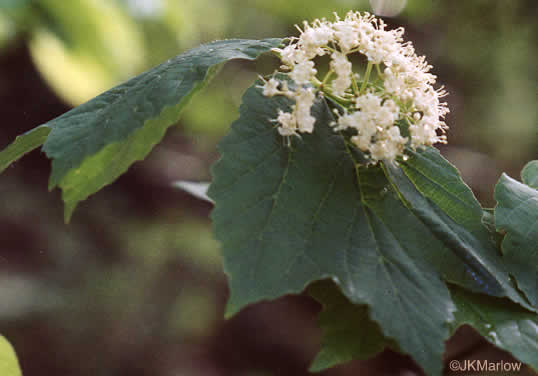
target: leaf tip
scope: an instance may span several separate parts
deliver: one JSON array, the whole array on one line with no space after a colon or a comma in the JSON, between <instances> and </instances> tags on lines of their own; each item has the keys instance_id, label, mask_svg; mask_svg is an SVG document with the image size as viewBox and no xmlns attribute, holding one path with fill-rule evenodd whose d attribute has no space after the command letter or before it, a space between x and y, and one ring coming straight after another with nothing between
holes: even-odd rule
<instances>
[{"instance_id":1,"label":"leaf tip","mask_svg":"<svg viewBox=\"0 0 538 376\"><path fill-rule=\"evenodd\" d=\"M231 299L229 299L225 309L224 317L226 321L227 320L231 318L240 310L238 306L234 304L231 303Z\"/></svg>"},{"instance_id":2,"label":"leaf tip","mask_svg":"<svg viewBox=\"0 0 538 376\"><path fill-rule=\"evenodd\" d=\"M15 351L13 347L6 338L0 335L0 374L3 376L21 376L22 374L20 367L20 364Z\"/></svg>"},{"instance_id":3,"label":"leaf tip","mask_svg":"<svg viewBox=\"0 0 538 376\"><path fill-rule=\"evenodd\" d=\"M331 359L331 356L323 349L321 349L312 362L308 370L309 372L314 373L319 373L337 365L341 364L346 363L352 360L352 358L338 359Z\"/></svg>"},{"instance_id":4,"label":"leaf tip","mask_svg":"<svg viewBox=\"0 0 538 376\"><path fill-rule=\"evenodd\" d=\"M75 209L78 203L78 202L73 203L65 202L64 213L64 222L65 224L69 224L70 222Z\"/></svg>"}]
</instances>

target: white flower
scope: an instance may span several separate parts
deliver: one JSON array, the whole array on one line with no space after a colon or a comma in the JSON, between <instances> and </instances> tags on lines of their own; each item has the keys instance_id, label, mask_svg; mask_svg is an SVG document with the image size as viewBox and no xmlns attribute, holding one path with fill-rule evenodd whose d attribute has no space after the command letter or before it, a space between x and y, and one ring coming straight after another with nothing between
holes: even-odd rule
<instances>
[{"instance_id":1,"label":"white flower","mask_svg":"<svg viewBox=\"0 0 538 376\"><path fill-rule=\"evenodd\" d=\"M335 132L346 130L351 132L351 142L368 155L373 163L380 161L392 161L404 154L405 147L420 148L439 142L446 142L444 117L448 112L447 104L439 100L447 94L442 88L435 90L436 76L430 73L431 67L423 56L417 56L412 44L403 40L404 28L387 30L383 21L367 13L348 12L343 20L336 15L334 22L316 19L311 23L304 22L299 37L290 38L290 44L282 49L274 49L280 56L284 69L293 83L288 87L287 82L272 78L262 86L264 96L282 95L293 101L291 113L279 111L277 119L279 133L287 136L313 132L316 120L311 111L317 91L336 102L344 110L332 125ZM330 70L326 76L318 79L314 58L330 54ZM361 53L366 58L368 66L353 69L349 55ZM399 126L404 122L408 124L409 137L402 137ZM356 71L365 73L360 75Z\"/></svg>"},{"instance_id":2,"label":"white flower","mask_svg":"<svg viewBox=\"0 0 538 376\"><path fill-rule=\"evenodd\" d=\"M388 99L383 102L383 98L373 93L367 93L356 98L355 107L362 113L364 117L371 121L375 122L376 126L382 129L392 126L399 117L399 108L393 100Z\"/></svg>"},{"instance_id":3,"label":"white flower","mask_svg":"<svg viewBox=\"0 0 538 376\"><path fill-rule=\"evenodd\" d=\"M364 151L368 151L372 146L372 138L376 135L377 131L375 124L371 120L367 120L363 122L361 126L358 131L358 135L352 137L351 140L360 150Z\"/></svg>"},{"instance_id":4,"label":"white flower","mask_svg":"<svg viewBox=\"0 0 538 376\"><path fill-rule=\"evenodd\" d=\"M281 92L278 88L279 84L281 83L277 80L273 78L272 77L269 81L265 81L264 83L263 90L263 95L266 96L271 97L275 95L281 94Z\"/></svg>"},{"instance_id":5,"label":"white flower","mask_svg":"<svg viewBox=\"0 0 538 376\"><path fill-rule=\"evenodd\" d=\"M331 56L331 61L330 65L332 70L336 73L337 77L332 83L332 87L334 94L339 95L344 95L345 91L349 88L352 82L351 79L352 73L352 65L347 58L345 54L338 52L334 52Z\"/></svg>"},{"instance_id":6,"label":"white flower","mask_svg":"<svg viewBox=\"0 0 538 376\"><path fill-rule=\"evenodd\" d=\"M345 114L341 116L339 116L337 121L335 124L335 131L345 130L349 128L359 129L360 125L361 119L364 115L360 112L354 112L350 114Z\"/></svg>"},{"instance_id":7,"label":"white flower","mask_svg":"<svg viewBox=\"0 0 538 376\"><path fill-rule=\"evenodd\" d=\"M403 74L398 74L394 73L394 69L386 68L384 72L384 88L386 92L397 96L402 94L406 87L405 78Z\"/></svg>"},{"instance_id":8,"label":"white flower","mask_svg":"<svg viewBox=\"0 0 538 376\"><path fill-rule=\"evenodd\" d=\"M295 98L296 102L294 109L295 117L297 122L298 130L301 132L312 133L314 128L315 117L311 115L311 108L313 104L315 98L315 94L313 88L305 88L298 90Z\"/></svg>"},{"instance_id":9,"label":"white flower","mask_svg":"<svg viewBox=\"0 0 538 376\"><path fill-rule=\"evenodd\" d=\"M293 67L296 63L301 62L307 60L306 56L303 50L299 49L296 45L291 44L283 49L274 48L273 50L281 55L281 60L285 65L289 67Z\"/></svg>"},{"instance_id":10,"label":"white flower","mask_svg":"<svg viewBox=\"0 0 538 376\"><path fill-rule=\"evenodd\" d=\"M401 34L403 34L403 28L388 31L384 29L384 24L380 21L379 29L373 31L370 36L366 38L367 44L366 42L361 50L373 64L379 64L383 62L387 62L390 64L394 58L398 58L401 53L402 46L400 41L402 41Z\"/></svg>"},{"instance_id":11,"label":"white flower","mask_svg":"<svg viewBox=\"0 0 538 376\"><path fill-rule=\"evenodd\" d=\"M325 47L333 38L334 30L320 20L315 20L311 27L305 20L304 25L305 30L301 34L299 38L298 44L305 54L305 56L312 58L316 56L320 56L326 54L322 47Z\"/></svg>"},{"instance_id":12,"label":"white flower","mask_svg":"<svg viewBox=\"0 0 538 376\"><path fill-rule=\"evenodd\" d=\"M279 110L278 116L276 120L281 126L277 129L281 136L287 136L296 135L297 128L297 124L295 116L293 113L287 113Z\"/></svg>"},{"instance_id":13,"label":"white flower","mask_svg":"<svg viewBox=\"0 0 538 376\"><path fill-rule=\"evenodd\" d=\"M379 109L381 105L382 98L381 97L370 92L357 97L355 103L357 109L364 113L372 114L373 117L375 114Z\"/></svg>"},{"instance_id":14,"label":"white flower","mask_svg":"<svg viewBox=\"0 0 538 376\"><path fill-rule=\"evenodd\" d=\"M301 62L295 65L290 73L290 77L298 84L300 85L304 84L308 84L312 78L316 75L317 71L314 67L314 62L306 60L308 61Z\"/></svg>"},{"instance_id":15,"label":"white flower","mask_svg":"<svg viewBox=\"0 0 538 376\"><path fill-rule=\"evenodd\" d=\"M350 50L358 45L358 39L359 35L357 31L352 22L346 21L336 22L333 26L334 31L334 36L338 43L341 48L342 52L346 53Z\"/></svg>"},{"instance_id":16,"label":"white flower","mask_svg":"<svg viewBox=\"0 0 538 376\"><path fill-rule=\"evenodd\" d=\"M306 133L312 133L314 129L315 117L311 115L311 110L315 97L315 91L311 88L304 88L297 91L294 97L296 102L294 106L292 106L292 112L290 113L279 110L278 117L274 120L280 124L278 131L283 136L297 135L297 132Z\"/></svg>"},{"instance_id":17,"label":"white flower","mask_svg":"<svg viewBox=\"0 0 538 376\"><path fill-rule=\"evenodd\" d=\"M392 126L397 119L398 121L400 109L393 100L387 99L379 109L375 117L376 122L379 127L384 128L388 128Z\"/></svg>"}]
</instances>

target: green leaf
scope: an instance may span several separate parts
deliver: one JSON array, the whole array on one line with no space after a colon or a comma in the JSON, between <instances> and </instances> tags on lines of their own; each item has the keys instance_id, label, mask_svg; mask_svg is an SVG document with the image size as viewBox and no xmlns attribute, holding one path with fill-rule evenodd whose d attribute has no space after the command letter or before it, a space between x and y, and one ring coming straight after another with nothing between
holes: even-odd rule
<instances>
[{"instance_id":1,"label":"green leaf","mask_svg":"<svg viewBox=\"0 0 538 376\"><path fill-rule=\"evenodd\" d=\"M167 128L177 122L182 110L194 94L206 85L216 72L221 63L239 58L252 60L280 44L282 39L268 39L264 40L229 40L213 42L193 49L170 60L100 95L86 103L49 122L44 125L52 129L43 147L43 151L53 160L49 188L61 187L65 204L65 216L67 221L78 203L113 181L128 169L131 164L138 160L142 160L161 139ZM5 160L9 162L29 149L18 145L15 153L11 152ZM43 139L34 140L32 136L33 147ZM40 137L44 137L44 131L39 131Z\"/></svg>"},{"instance_id":2,"label":"green leaf","mask_svg":"<svg viewBox=\"0 0 538 376\"><path fill-rule=\"evenodd\" d=\"M500 348L510 352L519 360L538 370L538 316L505 299L491 297L481 294L472 293L456 287L451 287L451 296L457 307L455 323L452 325L453 331L463 324L469 324L490 342Z\"/></svg>"},{"instance_id":3,"label":"green leaf","mask_svg":"<svg viewBox=\"0 0 538 376\"><path fill-rule=\"evenodd\" d=\"M457 169L445 159L441 155L439 151L433 147L429 147L422 151L416 151L408 150L407 152L411 157L406 161L401 164L401 168L417 188L423 196L431 200L456 222L464 227L473 229L481 228L481 220L483 212L481 206L474 196L471 190L463 181Z\"/></svg>"},{"instance_id":4,"label":"green leaf","mask_svg":"<svg viewBox=\"0 0 538 376\"><path fill-rule=\"evenodd\" d=\"M22 375L18 361L14 350L8 341L4 337L0 335L0 375L5 376L20 376Z\"/></svg>"},{"instance_id":5,"label":"green leaf","mask_svg":"<svg viewBox=\"0 0 538 376\"><path fill-rule=\"evenodd\" d=\"M7 11L15 9L22 8L28 5L31 1L32 0L3 0L0 4L0 9L4 11Z\"/></svg>"},{"instance_id":6,"label":"green leaf","mask_svg":"<svg viewBox=\"0 0 538 376\"><path fill-rule=\"evenodd\" d=\"M323 311L319 314L318 322L323 334L321 348L310 368L310 372L319 372L328 368L357 359L367 359L382 351L387 346L396 347L394 342L384 337L379 325L369 318L368 307L364 305L353 305L332 282L322 281L308 287L308 293L323 306Z\"/></svg>"},{"instance_id":7,"label":"green leaf","mask_svg":"<svg viewBox=\"0 0 538 376\"><path fill-rule=\"evenodd\" d=\"M0 152L0 173L4 171L9 165L20 158L25 154L35 149L43 144L47 138L51 130L48 126L40 126L29 131L17 137L13 143Z\"/></svg>"},{"instance_id":8,"label":"green leaf","mask_svg":"<svg viewBox=\"0 0 538 376\"><path fill-rule=\"evenodd\" d=\"M534 160L527 163L522 170L521 174L523 183L531 187L531 188L538 189L538 160Z\"/></svg>"},{"instance_id":9,"label":"green leaf","mask_svg":"<svg viewBox=\"0 0 538 376\"><path fill-rule=\"evenodd\" d=\"M534 310L516 289L509 277L506 262L499 253L491 236L482 222L483 211L468 188L462 181L456 170L433 149L427 149L423 152L415 152L409 160L400 164L401 168L390 165L386 166L387 175L407 205L438 239L444 243L464 263L464 274L461 268L455 269L447 266L444 270L446 280L456 283L473 291L501 297L505 296L529 309ZM435 166L438 166L439 172L435 173Z\"/></svg>"},{"instance_id":10,"label":"green leaf","mask_svg":"<svg viewBox=\"0 0 538 376\"><path fill-rule=\"evenodd\" d=\"M353 304L369 304L371 318L379 323L386 337L394 338L403 350L412 355L428 374L440 374L444 342L448 336L447 322L451 321L453 307L447 288L441 280L436 266L429 264L431 249L426 245L427 241L439 243L433 236L423 237L427 229L397 198L380 168L357 170L353 153L347 149L342 136L333 132L328 125L334 120L325 102L320 100L313 107L312 112L317 120L315 133L292 139L292 146L287 148L271 120L277 117L277 110L289 108L290 102L284 98L265 98L257 88L250 88L244 96L239 119L232 125L230 133L218 144L221 158L213 168L214 179L207 195L216 201L212 216L217 239L221 242L225 269L230 279L231 294L226 315L232 315L247 304L302 291L311 281L332 278Z\"/></svg>"},{"instance_id":11,"label":"green leaf","mask_svg":"<svg viewBox=\"0 0 538 376\"><path fill-rule=\"evenodd\" d=\"M503 174L496 186L494 196L498 203L495 209L495 221L498 230L507 231L502 243L503 258L506 262L510 272L516 279L519 287L526 295L533 306L538 306L538 191ZM525 181L532 181L531 171L527 168Z\"/></svg>"}]
</instances>

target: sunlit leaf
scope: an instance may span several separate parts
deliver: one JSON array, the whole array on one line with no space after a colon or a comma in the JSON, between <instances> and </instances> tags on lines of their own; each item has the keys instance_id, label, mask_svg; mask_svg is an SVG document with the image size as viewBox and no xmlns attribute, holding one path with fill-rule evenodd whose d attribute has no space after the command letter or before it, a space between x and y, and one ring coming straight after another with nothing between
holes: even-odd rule
<instances>
[{"instance_id":1,"label":"sunlit leaf","mask_svg":"<svg viewBox=\"0 0 538 376\"><path fill-rule=\"evenodd\" d=\"M0 335L0 375L5 376L20 376L22 375L18 361L15 352L9 342L4 337Z\"/></svg>"},{"instance_id":2,"label":"sunlit leaf","mask_svg":"<svg viewBox=\"0 0 538 376\"><path fill-rule=\"evenodd\" d=\"M441 155L439 151L432 146L421 151L414 151L408 150L407 152L411 157L406 161L401 163L401 167L407 176L413 183L424 197L426 197L432 201L457 223L471 229L481 229L481 224L482 210L481 206L474 196L470 188L465 184L456 168L445 159Z\"/></svg>"},{"instance_id":3,"label":"sunlit leaf","mask_svg":"<svg viewBox=\"0 0 538 376\"><path fill-rule=\"evenodd\" d=\"M82 103L143 70L146 52L143 43L143 36L140 29L135 22L116 1L98 0L78 0L67 4L54 0L40 0L38 13L40 22L37 26L34 21L32 37L29 44L30 51L36 67L59 96L69 103L78 105Z\"/></svg>"},{"instance_id":4,"label":"sunlit leaf","mask_svg":"<svg viewBox=\"0 0 538 376\"><path fill-rule=\"evenodd\" d=\"M538 306L538 191L503 174L500 179L495 189L495 198L498 203L495 209L495 221L498 229L506 232L502 245L503 254L511 274L515 277L519 287L526 295L533 305ZM523 174L526 181L534 181L537 174L533 175L532 166Z\"/></svg>"},{"instance_id":5,"label":"sunlit leaf","mask_svg":"<svg viewBox=\"0 0 538 376\"><path fill-rule=\"evenodd\" d=\"M533 188L538 189L538 160L533 160L526 164L522 170L521 174L522 176L523 183Z\"/></svg>"},{"instance_id":6,"label":"sunlit leaf","mask_svg":"<svg viewBox=\"0 0 538 376\"><path fill-rule=\"evenodd\" d=\"M20 158L25 154L41 146L46 140L51 130L50 127L42 126L33 129L17 137L13 143L12 143L6 148L0 152L0 173L6 169L9 165Z\"/></svg>"},{"instance_id":7,"label":"sunlit leaf","mask_svg":"<svg viewBox=\"0 0 538 376\"><path fill-rule=\"evenodd\" d=\"M464 185L456 170L433 149L428 149L424 152L417 152L406 162L401 164L401 168L390 165L385 166L390 179L407 205L438 239L444 243L465 265L464 274L459 270L445 269L451 276L445 279L459 284L473 291L501 297L505 296L527 308L533 309L521 295L510 280L505 260L501 256L482 221L483 211L475 201L468 187ZM436 174L436 165L439 170Z\"/></svg>"},{"instance_id":8,"label":"sunlit leaf","mask_svg":"<svg viewBox=\"0 0 538 376\"><path fill-rule=\"evenodd\" d=\"M162 138L167 128L177 122L182 110L194 94L206 85L223 62L235 58L252 59L280 44L280 39L260 40L230 40L213 42L188 51L106 92L86 103L43 125L52 129L43 147L43 151L53 160L49 188L59 186L63 191L62 197L65 203L65 216L67 221L77 204L106 185L112 182L129 168L135 161L143 159ZM9 163L44 140L29 132L27 137L20 139L18 145L6 152L5 163ZM37 135L44 137L44 131L39 131ZM23 143L27 138L29 145Z\"/></svg>"},{"instance_id":9,"label":"sunlit leaf","mask_svg":"<svg viewBox=\"0 0 538 376\"><path fill-rule=\"evenodd\" d=\"M0 4L0 10L5 10L21 8L26 6L32 1L30 0L3 0Z\"/></svg>"}]
</instances>

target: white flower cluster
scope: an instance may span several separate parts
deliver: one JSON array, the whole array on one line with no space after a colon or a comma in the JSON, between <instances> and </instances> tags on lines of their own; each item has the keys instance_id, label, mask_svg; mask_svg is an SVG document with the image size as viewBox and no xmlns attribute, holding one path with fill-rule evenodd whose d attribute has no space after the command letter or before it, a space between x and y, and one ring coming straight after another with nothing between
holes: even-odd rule
<instances>
[{"instance_id":1,"label":"white flower cluster","mask_svg":"<svg viewBox=\"0 0 538 376\"><path fill-rule=\"evenodd\" d=\"M367 13L349 12L343 20L335 14L335 21L316 20L310 24L305 21L299 37L292 38L289 46L274 50L280 57L283 64L281 68L288 72L289 79L294 82L293 89L289 88L287 82L272 78L264 81L263 92L265 96L283 95L294 100L295 104L289 113L280 110L276 121L279 125L278 130L283 137L313 132L315 120L310 111L317 93L339 104L343 111L335 111L337 119L333 125L335 131L352 130L351 142L368 155L374 163L380 160L392 161L403 154L406 144L413 148L427 146L439 142L446 143L444 116L449 110L440 100L447 93L442 89L433 89L437 77L429 72L431 68L423 57L417 56L411 43L403 41L404 29L386 30L384 22ZM324 55L330 56L329 70L322 80L318 79L314 58ZM357 53L366 57L367 65L362 77L354 71L348 56ZM405 124L405 138L400 127Z\"/></svg>"}]
</instances>

